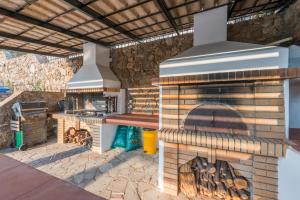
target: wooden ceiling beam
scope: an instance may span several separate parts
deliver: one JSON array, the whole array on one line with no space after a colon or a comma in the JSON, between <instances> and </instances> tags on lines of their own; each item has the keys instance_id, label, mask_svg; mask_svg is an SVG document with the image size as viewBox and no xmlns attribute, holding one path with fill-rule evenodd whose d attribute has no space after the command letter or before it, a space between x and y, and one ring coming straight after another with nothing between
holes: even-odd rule
<instances>
[{"instance_id":1,"label":"wooden ceiling beam","mask_svg":"<svg viewBox=\"0 0 300 200\"><path fill-rule=\"evenodd\" d=\"M0 31L0 36L6 38L17 40L24 41L24 42L33 43L46 46L62 49L72 52L76 52L78 53L82 52L82 50L70 47L45 41L31 38L23 36L11 34L6 32Z\"/></svg>"},{"instance_id":2,"label":"wooden ceiling beam","mask_svg":"<svg viewBox=\"0 0 300 200\"><path fill-rule=\"evenodd\" d=\"M231 5L230 7L229 5L229 10L228 14L227 19L230 19L232 15L232 14L236 7L239 1L242 1L240 0L234 0L232 4Z\"/></svg>"},{"instance_id":3,"label":"wooden ceiling beam","mask_svg":"<svg viewBox=\"0 0 300 200\"><path fill-rule=\"evenodd\" d=\"M170 24L179 36L178 24L177 26L177 24L170 13L166 3L164 0L156 0L156 1L160 8L161 9L168 20Z\"/></svg>"},{"instance_id":4,"label":"wooden ceiling beam","mask_svg":"<svg viewBox=\"0 0 300 200\"><path fill-rule=\"evenodd\" d=\"M264 11L271 11L276 10L277 7L278 9L278 5L281 1L282 0L278 0L271 2L270 0L270 2L258 5L256 7L250 8L246 8L239 10L235 11L238 12L240 12L250 10L250 11L244 14L238 14L233 16L232 19L235 19L241 17L250 15ZM271 6L272 4L272 7L266 8L266 6ZM259 8L261 9L258 10L254 10L258 8Z\"/></svg>"},{"instance_id":5,"label":"wooden ceiling beam","mask_svg":"<svg viewBox=\"0 0 300 200\"><path fill-rule=\"evenodd\" d=\"M287 1L283 1L281 5L278 9L275 10L275 14L282 12L282 11L288 7L294 2L297 0L285 0Z\"/></svg>"},{"instance_id":6,"label":"wooden ceiling beam","mask_svg":"<svg viewBox=\"0 0 300 200\"><path fill-rule=\"evenodd\" d=\"M89 37L79 33L65 29L59 26L52 24L24 15L8 10L4 8L0 8L0 15L2 15L13 18L22 22L34 25L44 28L54 31L59 32L66 35L80 39L91 42L101 45L105 46L109 46L109 43L93 39Z\"/></svg>"},{"instance_id":7,"label":"wooden ceiling beam","mask_svg":"<svg viewBox=\"0 0 300 200\"><path fill-rule=\"evenodd\" d=\"M63 0L79 10L80 11L89 16L100 22L100 23L104 24L109 27L136 41L140 40L139 39L138 37L130 32L124 28L115 23L109 19L105 16L97 12L96 11L77 0Z\"/></svg>"}]
</instances>

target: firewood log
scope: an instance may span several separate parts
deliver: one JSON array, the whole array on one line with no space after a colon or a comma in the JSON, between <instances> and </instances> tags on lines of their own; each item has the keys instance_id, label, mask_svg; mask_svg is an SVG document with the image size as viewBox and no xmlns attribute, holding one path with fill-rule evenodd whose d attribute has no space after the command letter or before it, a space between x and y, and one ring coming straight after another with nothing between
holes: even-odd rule
<instances>
[{"instance_id":1,"label":"firewood log","mask_svg":"<svg viewBox=\"0 0 300 200\"><path fill-rule=\"evenodd\" d=\"M248 192L247 192L243 190L237 190L237 192L242 200L248 200L249 199L249 195Z\"/></svg>"},{"instance_id":2,"label":"firewood log","mask_svg":"<svg viewBox=\"0 0 300 200\"><path fill-rule=\"evenodd\" d=\"M209 181L212 185L216 186L215 185L213 178L213 175L212 174L208 174L208 183Z\"/></svg>"},{"instance_id":3,"label":"firewood log","mask_svg":"<svg viewBox=\"0 0 300 200\"><path fill-rule=\"evenodd\" d=\"M226 171L227 168L227 166L226 162L222 161L221 162L220 171L223 177L227 177L226 176L227 169Z\"/></svg>"},{"instance_id":4,"label":"firewood log","mask_svg":"<svg viewBox=\"0 0 300 200\"><path fill-rule=\"evenodd\" d=\"M85 130L80 130L76 132L80 135L86 136L87 135L87 131Z\"/></svg>"},{"instance_id":5,"label":"firewood log","mask_svg":"<svg viewBox=\"0 0 300 200\"><path fill-rule=\"evenodd\" d=\"M242 178L238 177L234 178L234 183L235 187L239 190L243 189L247 189L248 188L248 184L246 180Z\"/></svg>"},{"instance_id":6,"label":"firewood log","mask_svg":"<svg viewBox=\"0 0 300 200\"><path fill-rule=\"evenodd\" d=\"M204 195L204 186L203 185L204 183L200 185L199 188L199 193L200 195Z\"/></svg>"},{"instance_id":7,"label":"firewood log","mask_svg":"<svg viewBox=\"0 0 300 200\"><path fill-rule=\"evenodd\" d=\"M225 198L226 194L227 193L223 184L224 183L220 183L216 185L217 196L222 199Z\"/></svg>"},{"instance_id":8,"label":"firewood log","mask_svg":"<svg viewBox=\"0 0 300 200\"><path fill-rule=\"evenodd\" d=\"M203 182L208 182L208 174L209 173L205 172L203 173L202 174L202 178Z\"/></svg>"},{"instance_id":9,"label":"firewood log","mask_svg":"<svg viewBox=\"0 0 300 200\"><path fill-rule=\"evenodd\" d=\"M202 165L202 166L206 168L208 164L207 161L208 160L204 158L200 158Z\"/></svg>"},{"instance_id":10,"label":"firewood log","mask_svg":"<svg viewBox=\"0 0 300 200\"><path fill-rule=\"evenodd\" d=\"M248 184L246 180L242 178L236 177L235 173L231 165L229 163L228 166L233 179L235 187L239 190L243 189L247 189L248 188Z\"/></svg>"},{"instance_id":11,"label":"firewood log","mask_svg":"<svg viewBox=\"0 0 300 200\"><path fill-rule=\"evenodd\" d=\"M208 163L207 168L208 173L210 174L214 174L216 172L216 168L215 167L212 163Z\"/></svg>"},{"instance_id":12,"label":"firewood log","mask_svg":"<svg viewBox=\"0 0 300 200\"><path fill-rule=\"evenodd\" d=\"M230 193L228 191L225 196L225 200L231 200L232 199Z\"/></svg>"},{"instance_id":13,"label":"firewood log","mask_svg":"<svg viewBox=\"0 0 300 200\"><path fill-rule=\"evenodd\" d=\"M225 170L224 168L226 176L225 177L225 182L228 188L232 187L234 184L232 174L230 171L229 166L229 164L226 164L227 166Z\"/></svg>"},{"instance_id":14,"label":"firewood log","mask_svg":"<svg viewBox=\"0 0 300 200\"><path fill-rule=\"evenodd\" d=\"M205 172L206 170L206 166L204 166L202 159L199 157L198 156L195 160L197 165L198 170L202 171L200 172Z\"/></svg>"},{"instance_id":15,"label":"firewood log","mask_svg":"<svg viewBox=\"0 0 300 200\"><path fill-rule=\"evenodd\" d=\"M208 186L207 189L207 195L208 197L212 197L214 194L214 187L211 182L208 182L207 185Z\"/></svg>"},{"instance_id":16,"label":"firewood log","mask_svg":"<svg viewBox=\"0 0 300 200\"><path fill-rule=\"evenodd\" d=\"M87 131L86 130L85 137L89 137L90 135L91 134Z\"/></svg>"},{"instance_id":17,"label":"firewood log","mask_svg":"<svg viewBox=\"0 0 300 200\"><path fill-rule=\"evenodd\" d=\"M199 190L199 186L201 185L201 177L200 179L201 175L201 172L198 170L194 171L196 185Z\"/></svg>"},{"instance_id":18,"label":"firewood log","mask_svg":"<svg viewBox=\"0 0 300 200\"><path fill-rule=\"evenodd\" d=\"M79 142L79 137L77 136L76 135L73 139L73 143L75 144Z\"/></svg>"},{"instance_id":19,"label":"firewood log","mask_svg":"<svg viewBox=\"0 0 300 200\"><path fill-rule=\"evenodd\" d=\"M241 200L240 196L239 195L236 191L235 189L231 188L228 190L230 191L230 195L232 200Z\"/></svg>"},{"instance_id":20,"label":"firewood log","mask_svg":"<svg viewBox=\"0 0 300 200\"><path fill-rule=\"evenodd\" d=\"M193 198L196 197L197 193L197 190L195 182L195 178L193 173L180 173L180 188L183 193L189 198Z\"/></svg>"},{"instance_id":21,"label":"firewood log","mask_svg":"<svg viewBox=\"0 0 300 200\"><path fill-rule=\"evenodd\" d=\"M191 169L193 170L197 170L197 165L196 158L192 160Z\"/></svg>"},{"instance_id":22,"label":"firewood log","mask_svg":"<svg viewBox=\"0 0 300 200\"><path fill-rule=\"evenodd\" d=\"M221 165L220 161L217 161L216 164L216 172L213 178L214 178L214 182L217 184L221 183L220 182L220 178L219 173L220 175L220 169Z\"/></svg>"},{"instance_id":23,"label":"firewood log","mask_svg":"<svg viewBox=\"0 0 300 200\"><path fill-rule=\"evenodd\" d=\"M208 196L209 191L208 190L208 182L206 182L202 184L203 195Z\"/></svg>"},{"instance_id":24,"label":"firewood log","mask_svg":"<svg viewBox=\"0 0 300 200\"><path fill-rule=\"evenodd\" d=\"M75 135L76 133L76 132L75 128L70 128L68 132L69 132L70 135Z\"/></svg>"}]
</instances>

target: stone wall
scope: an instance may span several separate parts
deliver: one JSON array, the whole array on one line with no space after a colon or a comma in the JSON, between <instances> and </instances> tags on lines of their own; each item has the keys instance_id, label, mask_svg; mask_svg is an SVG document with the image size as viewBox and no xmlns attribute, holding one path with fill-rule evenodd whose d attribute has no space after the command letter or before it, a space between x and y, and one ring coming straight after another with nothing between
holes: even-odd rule
<instances>
[{"instance_id":1,"label":"stone wall","mask_svg":"<svg viewBox=\"0 0 300 200\"><path fill-rule=\"evenodd\" d=\"M228 39L230 40L251 43L266 44L289 37L293 37L292 44L300 44L300 25L299 21L300 13L300 0L298 0L288 8L282 12L275 15L268 16L260 18L254 20L246 21L231 25L228 28Z\"/></svg>"},{"instance_id":2,"label":"stone wall","mask_svg":"<svg viewBox=\"0 0 300 200\"><path fill-rule=\"evenodd\" d=\"M175 56L181 52L188 49L192 46L192 34L188 34L182 36L160 40L153 42L138 45L125 48L112 49L111 54L112 60L111 67L113 71L121 81L124 88L132 87L151 86L151 79L159 76L159 71L158 67L160 62L167 59Z\"/></svg>"},{"instance_id":3,"label":"stone wall","mask_svg":"<svg viewBox=\"0 0 300 200\"><path fill-rule=\"evenodd\" d=\"M60 59L51 61L47 61L45 56L41 56L32 54L26 54L15 58L7 59L6 58L3 51L0 54L0 84L8 86L14 89L14 91L49 91L58 92L65 87L68 80L69 80L82 64L82 57L70 60L66 59Z\"/></svg>"},{"instance_id":4,"label":"stone wall","mask_svg":"<svg viewBox=\"0 0 300 200\"><path fill-rule=\"evenodd\" d=\"M27 92L16 92L4 100L0 102L0 148L6 147L10 145L12 141L12 135L10 130L11 108L11 107L15 102L20 101L46 101L48 106L48 111L51 112L57 112L57 102L62 99L63 99L63 93L57 92L31 92L25 91Z\"/></svg>"}]
</instances>

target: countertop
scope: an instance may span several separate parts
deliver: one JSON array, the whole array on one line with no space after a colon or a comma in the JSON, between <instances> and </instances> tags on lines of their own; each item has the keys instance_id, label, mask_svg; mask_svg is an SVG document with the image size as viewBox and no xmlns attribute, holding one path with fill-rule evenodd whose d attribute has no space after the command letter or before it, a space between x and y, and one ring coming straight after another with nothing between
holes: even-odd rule
<instances>
[{"instance_id":1,"label":"countertop","mask_svg":"<svg viewBox=\"0 0 300 200\"><path fill-rule=\"evenodd\" d=\"M100 117L96 117L78 116L74 114L56 113L49 113L48 116L53 118L55 119L59 119L74 118L79 119L83 121L87 121L85 120L100 122L103 124L107 124L124 125L141 127L143 128L158 129L159 125L159 116L157 115L145 114L134 114L130 113L124 114L115 114L107 116Z\"/></svg>"},{"instance_id":2,"label":"countertop","mask_svg":"<svg viewBox=\"0 0 300 200\"><path fill-rule=\"evenodd\" d=\"M109 116L104 119L104 123L110 124L123 125L135 126L144 128L157 129L158 129L159 125L159 117L158 115L138 114L133 114L129 113L127 114L121 114L117 115Z\"/></svg>"}]
</instances>

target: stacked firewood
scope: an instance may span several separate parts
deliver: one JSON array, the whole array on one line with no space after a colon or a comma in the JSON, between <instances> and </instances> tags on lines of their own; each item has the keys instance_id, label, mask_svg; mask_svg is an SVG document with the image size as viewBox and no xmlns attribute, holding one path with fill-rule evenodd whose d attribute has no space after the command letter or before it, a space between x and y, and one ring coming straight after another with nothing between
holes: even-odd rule
<instances>
[{"instance_id":1,"label":"stacked firewood","mask_svg":"<svg viewBox=\"0 0 300 200\"><path fill-rule=\"evenodd\" d=\"M82 145L86 144L87 140L91 137L90 133L85 129L81 129L77 130L76 129L72 127L73 128L69 128L69 129L66 133L64 140L65 143L72 143L80 145Z\"/></svg>"},{"instance_id":2,"label":"stacked firewood","mask_svg":"<svg viewBox=\"0 0 300 200\"><path fill-rule=\"evenodd\" d=\"M247 180L243 177L237 176L233 169L231 165L225 161L218 161L214 164L210 163L204 158L196 157L196 158L184 165L180 169L180 189L186 196L190 198L194 198L198 196L205 196L209 197L214 198L216 197L220 199L231 200L246 200L250 199L249 190L249 186Z\"/></svg>"}]
</instances>

